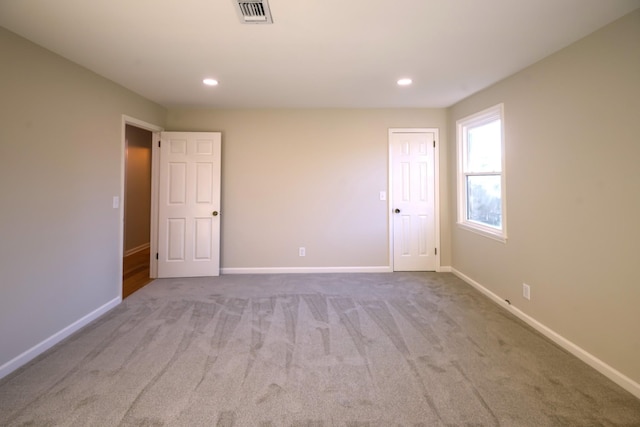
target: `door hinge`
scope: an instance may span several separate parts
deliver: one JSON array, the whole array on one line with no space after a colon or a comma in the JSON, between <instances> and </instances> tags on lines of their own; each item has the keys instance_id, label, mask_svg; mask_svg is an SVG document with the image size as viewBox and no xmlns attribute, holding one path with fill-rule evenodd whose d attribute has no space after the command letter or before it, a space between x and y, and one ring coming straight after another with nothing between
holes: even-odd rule
<instances>
[{"instance_id":1,"label":"door hinge","mask_svg":"<svg viewBox=\"0 0 640 427\"><path fill-rule=\"evenodd\" d=\"M434 139L433 144L433 148L437 147L436 146L436 142Z\"/></svg>"},{"instance_id":2,"label":"door hinge","mask_svg":"<svg viewBox=\"0 0 640 427\"><path fill-rule=\"evenodd\" d=\"M437 255L438 251L437 252L437 248L435 248L435 255Z\"/></svg>"},{"instance_id":3,"label":"door hinge","mask_svg":"<svg viewBox=\"0 0 640 427\"><path fill-rule=\"evenodd\" d=\"M159 258L159 254L157 252L156 254L156 260L160 259Z\"/></svg>"},{"instance_id":4,"label":"door hinge","mask_svg":"<svg viewBox=\"0 0 640 427\"><path fill-rule=\"evenodd\" d=\"M159 149L161 146L161 142L159 139L158 144Z\"/></svg>"}]
</instances>

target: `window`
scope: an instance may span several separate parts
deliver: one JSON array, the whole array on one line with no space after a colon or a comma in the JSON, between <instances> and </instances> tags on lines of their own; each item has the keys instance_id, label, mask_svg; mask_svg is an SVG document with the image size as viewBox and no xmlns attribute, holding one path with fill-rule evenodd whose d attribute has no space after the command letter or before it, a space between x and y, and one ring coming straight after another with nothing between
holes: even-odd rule
<instances>
[{"instance_id":1,"label":"window","mask_svg":"<svg viewBox=\"0 0 640 427\"><path fill-rule=\"evenodd\" d=\"M458 224L462 227L502 241L506 241L505 190L504 163L503 110L503 103L457 121L458 183Z\"/></svg>"}]
</instances>

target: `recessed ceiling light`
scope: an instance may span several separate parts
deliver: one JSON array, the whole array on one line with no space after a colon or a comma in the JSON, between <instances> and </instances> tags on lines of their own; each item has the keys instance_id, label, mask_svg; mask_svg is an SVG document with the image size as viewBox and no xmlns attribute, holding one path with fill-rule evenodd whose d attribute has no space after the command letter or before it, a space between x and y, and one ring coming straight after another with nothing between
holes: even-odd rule
<instances>
[{"instance_id":1,"label":"recessed ceiling light","mask_svg":"<svg viewBox=\"0 0 640 427\"><path fill-rule=\"evenodd\" d=\"M408 78L402 78L397 81L398 86L399 85L402 86L406 86L412 84L412 79Z\"/></svg>"},{"instance_id":2,"label":"recessed ceiling light","mask_svg":"<svg viewBox=\"0 0 640 427\"><path fill-rule=\"evenodd\" d=\"M210 86L216 86L218 85L218 81L214 79L210 78L205 78L203 81L204 84Z\"/></svg>"}]
</instances>

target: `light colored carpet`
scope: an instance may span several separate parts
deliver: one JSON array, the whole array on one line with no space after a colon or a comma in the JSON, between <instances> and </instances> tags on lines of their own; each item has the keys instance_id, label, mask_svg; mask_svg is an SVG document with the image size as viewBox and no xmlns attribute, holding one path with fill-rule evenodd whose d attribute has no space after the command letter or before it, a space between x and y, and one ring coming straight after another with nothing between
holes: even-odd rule
<instances>
[{"instance_id":1,"label":"light colored carpet","mask_svg":"<svg viewBox=\"0 0 640 427\"><path fill-rule=\"evenodd\" d=\"M228 276L213 278L157 280L125 301L122 305L0 382L0 426L269 426L348 427L401 426L640 426L640 401L559 348L497 306L451 274L421 273Z\"/></svg>"}]
</instances>

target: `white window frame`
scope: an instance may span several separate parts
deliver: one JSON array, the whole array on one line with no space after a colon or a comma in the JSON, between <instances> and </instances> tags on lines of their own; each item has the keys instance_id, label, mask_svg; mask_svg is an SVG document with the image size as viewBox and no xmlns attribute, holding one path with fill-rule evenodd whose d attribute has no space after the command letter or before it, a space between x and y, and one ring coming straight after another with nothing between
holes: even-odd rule
<instances>
[{"instance_id":1,"label":"white window frame","mask_svg":"<svg viewBox=\"0 0 640 427\"><path fill-rule=\"evenodd\" d=\"M457 172L458 184L457 192L458 210L457 225L462 228L502 242L506 242L507 236L506 196L505 147L504 122L504 105L501 103L484 110L460 119L456 123L458 168ZM499 175L501 179L501 228L495 227L477 221L469 220L467 216L467 176L481 176ZM465 170L467 163L467 142L468 130L491 122L499 118L501 125L501 171L495 171L483 173L475 173Z\"/></svg>"}]
</instances>

